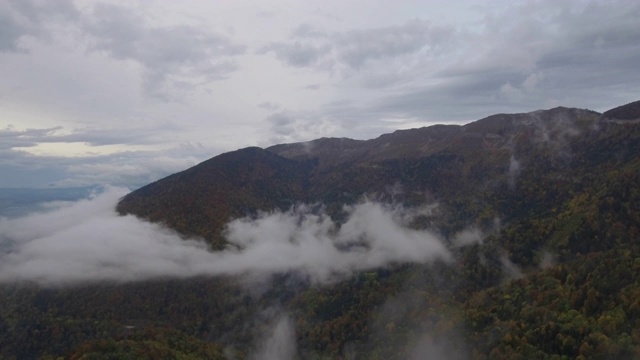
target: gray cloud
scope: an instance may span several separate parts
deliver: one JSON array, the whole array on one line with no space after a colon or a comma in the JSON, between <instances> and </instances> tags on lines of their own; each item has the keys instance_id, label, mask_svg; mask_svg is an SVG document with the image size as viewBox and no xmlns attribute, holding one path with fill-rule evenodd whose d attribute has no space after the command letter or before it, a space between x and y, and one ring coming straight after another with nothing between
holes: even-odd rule
<instances>
[{"instance_id":1,"label":"gray cloud","mask_svg":"<svg viewBox=\"0 0 640 360\"><path fill-rule=\"evenodd\" d=\"M342 125L329 119L319 117L307 112L294 112L283 109L267 116L265 120L270 124L270 130L272 135L263 145L270 145L285 142L305 141L324 136L330 136L338 131Z\"/></svg>"},{"instance_id":2,"label":"gray cloud","mask_svg":"<svg viewBox=\"0 0 640 360\"><path fill-rule=\"evenodd\" d=\"M341 86L362 91L371 90L369 100L338 107L326 103L319 116L329 116L334 123L354 121L354 113L364 112L368 124L380 124L379 119L390 118L431 121L472 120L500 112L519 112L564 105L604 110L636 99L639 90L640 74L636 64L640 62L640 28L636 25L640 12L640 3L622 0L613 2L559 2L545 1L519 4L497 10L478 24L465 24L460 27L437 25L418 19L400 25L329 33L325 33L307 24L295 28L290 44L301 43L316 47L322 45L331 46L331 50L319 54L310 61L296 64L320 69L316 64L330 62L339 66L344 77L337 80ZM288 58L283 50L278 56L281 60Z\"/></svg>"},{"instance_id":3,"label":"gray cloud","mask_svg":"<svg viewBox=\"0 0 640 360\"><path fill-rule=\"evenodd\" d=\"M261 49L261 53L273 51L278 59L290 65L298 67L314 67L324 70L331 70L335 64L340 64L349 68L358 69L371 61L402 56L404 55L438 51L450 42L455 32L452 28L442 27L434 27L425 21L416 19L402 25L378 28L353 30L340 33L327 34L307 24L301 25L293 30L292 35L294 40L290 42L274 42Z\"/></svg>"},{"instance_id":4,"label":"gray cloud","mask_svg":"<svg viewBox=\"0 0 640 360\"><path fill-rule=\"evenodd\" d=\"M629 1L619 1L614 4L592 2L583 6L578 3L557 3L543 2L515 7L508 11L487 20L485 30L465 34L460 40L465 48L464 57L452 56L451 64L440 68L432 80L437 86L417 83L400 91L395 95L380 99L380 112L390 111L412 116L446 119L475 119L492 113L524 111L559 105L586 107L585 98L591 104L605 108L616 105L609 97L598 96L604 89L615 86L619 103L624 103L637 96L640 73L635 65L640 59L640 44L631 40L640 37L640 29L634 25L640 13L640 3ZM523 21L523 12L530 15Z\"/></svg>"},{"instance_id":5,"label":"gray cloud","mask_svg":"<svg viewBox=\"0 0 640 360\"><path fill-rule=\"evenodd\" d=\"M317 90L321 88L323 86L320 84L315 83L317 84L313 84L307 85L304 87L304 89L309 90Z\"/></svg>"},{"instance_id":6,"label":"gray cloud","mask_svg":"<svg viewBox=\"0 0 640 360\"><path fill-rule=\"evenodd\" d=\"M89 50L101 52L117 60L135 61L142 67L142 88L147 95L166 100L170 99L178 93L187 92L206 83L226 78L229 74L238 68L233 57L245 53L245 46L236 43L227 36L207 31L194 26L150 26L141 12L110 3L97 3L89 13L83 13L77 9L72 1L28 1L6 1L1 5L8 10L0 16L0 28L4 29L0 38L0 50L20 50L19 41L23 36L31 36L41 41L50 41L60 34L60 27L67 27L82 35L77 41L88 42Z\"/></svg>"},{"instance_id":7,"label":"gray cloud","mask_svg":"<svg viewBox=\"0 0 640 360\"><path fill-rule=\"evenodd\" d=\"M332 62L326 60L327 55L332 51L332 45L328 44L315 45L298 41L291 42L293 43L275 42L270 44L262 48L258 53L264 53L273 52L279 60L296 67L304 67L317 66L329 68Z\"/></svg>"},{"instance_id":8,"label":"gray cloud","mask_svg":"<svg viewBox=\"0 0 640 360\"><path fill-rule=\"evenodd\" d=\"M425 21L417 19L408 22L402 25L362 30L354 30L336 35L336 40L338 51L338 58L352 68L359 68L369 61L386 58L390 58L410 54L416 54L421 51L437 51L445 46L452 38L455 33L454 29L445 27L434 27Z\"/></svg>"},{"instance_id":9,"label":"gray cloud","mask_svg":"<svg viewBox=\"0 0 640 360\"><path fill-rule=\"evenodd\" d=\"M24 25L19 23L10 13L3 9L5 11L0 11L0 51L17 51L19 48L18 42L21 37L28 33L28 28Z\"/></svg>"},{"instance_id":10,"label":"gray cloud","mask_svg":"<svg viewBox=\"0 0 640 360\"><path fill-rule=\"evenodd\" d=\"M11 127L7 127L4 129L0 129L0 139L2 139L2 143L0 143L0 149L10 149L16 147L27 147L34 146L46 139L51 137L55 132L61 130L61 125L56 127L41 129L28 129L19 131L15 130Z\"/></svg>"},{"instance_id":11,"label":"gray cloud","mask_svg":"<svg viewBox=\"0 0 640 360\"><path fill-rule=\"evenodd\" d=\"M104 128L100 129L96 128L78 128L74 129L70 132L65 130L62 126L58 126L49 128L37 129L16 130L11 127L0 129L0 138L4 141L0 145L0 149L9 149L19 147L29 147L44 143L69 143L80 142L95 146L120 144L143 145L157 144L163 141L167 131L179 131L172 125L164 125L151 129L146 128L108 129Z\"/></svg>"},{"instance_id":12,"label":"gray cloud","mask_svg":"<svg viewBox=\"0 0 640 360\"><path fill-rule=\"evenodd\" d=\"M0 127L0 165L2 175L0 179L0 187L29 187L111 185L136 188L176 172L183 170L220 153L227 149L217 145L203 145L198 139L186 141L179 138L186 130L170 123L163 123L151 128L139 127L135 124L118 128L112 124L105 128L88 127L72 129L67 129L60 126L45 128L17 129L11 126ZM72 156L64 155L67 150Z\"/></svg>"},{"instance_id":13,"label":"gray cloud","mask_svg":"<svg viewBox=\"0 0 640 360\"><path fill-rule=\"evenodd\" d=\"M293 29L291 33L293 37L304 38L322 38L327 37L327 33L309 24L302 24L297 27Z\"/></svg>"},{"instance_id":14,"label":"gray cloud","mask_svg":"<svg viewBox=\"0 0 640 360\"><path fill-rule=\"evenodd\" d=\"M172 125L159 126L152 130L140 128L118 129L77 129L69 133L59 126L51 128L16 130L10 126L0 130L0 165L3 169L4 176L0 180L0 187L43 187L54 186L58 187L104 185L124 186L136 188L197 164L197 163L220 153L221 149L206 147L199 143L182 142L163 150L129 151L121 151L109 154L99 154L99 147L106 145L147 145L151 149L167 140L166 131L180 131ZM89 145L87 153L81 156L68 157L49 155L34 155L27 152L28 148L43 144L66 144L68 143L83 143ZM92 146L96 147L95 153L91 153Z\"/></svg>"},{"instance_id":15,"label":"gray cloud","mask_svg":"<svg viewBox=\"0 0 640 360\"><path fill-rule=\"evenodd\" d=\"M262 28L272 20L263 19L256 23L255 8L247 12L217 1L184 8L173 3L120 3L29 0L0 0L0 56L3 84L0 90L2 118L21 127L21 132L9 129L0 130L0 160L3 164L1 184L72 183L68 167L85 162L128 165L125 159L88 157L83 159L39 158L16 152L14 148L57 143L82 142L91 145L133 145L149 148L168 148L181 141L201 141L216 149L309 140L323 135L367 139L401 128L420 126L436 122L464 122L503 112L521 112L564 105L603 111L637 99L640 88L640 58L639 29L640 3L631 0L499 2L492 6L463 9L466 5L444 6L442 11L430 12L426 5L417 7L412 21L398 7L381 3L360 13L341 11L354 6L330 3L292 8L268 7L278 19L277 26ZM73 166L83 182L90 180L90 166ZM152 158L152 153L129 152L121 157ZM218 151L207 155L182 153L204 160ZM284 67L265 60L264 56L275 57ZM341 20L326 18L340 13ZM64 123L64 129L52 127Z\"/></svg>"},{"instance_id":16,"label":"gray cloud","mask_svg":"<svg viewBox=\"0 0 640 360\"><path fill-rule=\"evenodd\" d=\"M280 105L276 103L270 102L262 102L257 105L260 108L271 111L275 111L280 109Z\"/></svg>"},{"instance_id":17,"label":"gray cloud","mask_svg":"<svg viewBox=\"0 0 640 360\"><path fill-rule=\"evenodd\" d=\"M67 159L53 157L44 159L22 153L9 150L0 150L0 167L2 167L2 177L0 180L0 187L44 187L48 185L50 181L64 178L68 175L65 170Z\"/></svg>"},{"instance_id":18,"label":"gray cloud","mask_svg":"<svg viewBox=\"0 0 640 360\"><path fill-rule=\"evenodd\" d=\"M141 64L145 70L143 80L146 93L167 99L167 92L174 90L187 90L199 84L222 79L237 69L232 57L244 53L245 47L235 43L224 35L207 32L193 26L174 26L154 27L146 25L144 17L128 9L112 4L99 3L94 9L92 15L83 21L83 29L94 38L92 49L104 52L115 59L126 60L133 60Z\"/></svg>"},{"instance_id":19,"label":"gray cloud","mask_svg":"<svg viewBox=\"0 0 640 360\"><path fill-rule=\"evenodd\" d=\"M271 128L274 133L285 136L290 135L295 131L294 125L296 121L294 117L290 114L285 112L280 112L271 114L267 117L267 121L273 124Z\"/></svg>"},{"instance_id":20,"label":"gray cloud","mask_svg":"<svg viewBox=\"0 0 640 360\"><path fill-rule=\"evenodd\" d=\"M113 209L117 200L127 192L123 189L111 188L102 194L50 212L10 220L0 219L0 282L30 281L46 284L61 284L103 280L131 281L162 277L183 277L200 275L241 274L259 274L295 271L308 276L315 281L329 281L354 271L384 266L390 263L405 262L421 263L439 260L449 261L451 255L437 237L428 232L409 229L402 224L403 210L372 203L364 203L347 209L349 219L340 227L324 214L313 214L304 206L285 213L279 212L264 214L255 219L239 219L229 223L226 235L232 247L224 251L210 252L204 243L194 240L186 240L159 225L143 222L132 216L118 216Z\"/></svg>"},{"instance_id":21,"label":"gray cloud","mask_svg":"<svg viewBox=\"0 0 640 360\"><path fill-rule=\"evenodd\" d=\"M20 44L21 39L28 36L36 37L45 40L51 40L51 36L46 29L54 22L59 21L68 21L77 18L78 12L72 2L67 0L57 1L13 0L2 0L0 4L0 51L27 51Z\"/></svg>"}]
</instances>

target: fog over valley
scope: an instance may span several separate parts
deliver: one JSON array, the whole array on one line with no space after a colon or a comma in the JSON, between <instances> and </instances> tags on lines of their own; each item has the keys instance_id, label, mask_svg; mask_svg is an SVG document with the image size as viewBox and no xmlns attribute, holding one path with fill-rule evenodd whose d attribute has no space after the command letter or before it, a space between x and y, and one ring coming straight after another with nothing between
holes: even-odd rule
<instances>
[{"instance_id":1,"label":"fog over valley","mask_svg":"<svg viewBox=\"0 0 640 360\"><path fill-rule=\"evenodd\" d=\"M398 209L371 202L363 202L347 209L348 219L340 227L324 213L315 214L302 205L285 212L273 212L261 214L256 218L243 218L232 221L227 225L226 237L229 243L228 249L221 251L210 251L202 240L185 238L163 226L139 220L133 216L119 216L115 211L116 202L129 191L122 188L107 188L104 192L74 203L63 204L59 208L14 219L0 219L0 234L2 253L0 257L0 281L7 282L25 281L49 285L61 285L106 280L118 282L137 281L165 277L185 277L201 275L266 275L274 273L299 272L318 282L336 280L358 270L372 269L394 263L424 263L437 260L450 262L451 256L439 237L431 232L410 229L403 223L408 215Z\"/></svg>"}]
</instances>

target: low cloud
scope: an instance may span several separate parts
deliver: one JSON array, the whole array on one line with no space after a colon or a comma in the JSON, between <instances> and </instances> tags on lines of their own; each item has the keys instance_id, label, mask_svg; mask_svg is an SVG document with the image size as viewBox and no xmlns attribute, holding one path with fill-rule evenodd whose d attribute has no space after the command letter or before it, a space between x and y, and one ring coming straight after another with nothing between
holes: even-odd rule
<instances>
[{"instance_id":1,"label":"low cloud","mask_svg":"<svg viewBox=\"0 0 640 360\"><path fill-rule=\"evenodd\" d=\"M327 215L314 213L307 207L299 207L288 212L267 213L255 218L238 219L230 223L226 233L230 246L227 250L212 253L202 241L183 239L175 233L159 225L142 221L132 216L118 216L114 210L115 204L128 190L121 188L109 188L101 194L47 213L34 214L18 219L0 219L0 282L28 281L48 285L59 285L97 281L127 282L164 277L186 277L204 275L242 275L297 272L317 282L330 281L347 275L354 271L374 268L400 262L423 263L440 260L447 261L452 257L439 239L431 233L407 228L402 221L402 210L368 202L345 209L348 219L340 226Z\"/></svg>"},{"instance_id":2,"label":"low cloud","mask_svg":"<svg viewBox=\"0 0 640 360\"><path fill-rule=\"evenodd\" d=\"M516 264L512 262L506 254L503 254L500 258L500 262L502 266L503 275L504 275L507 281L516 280L523 278L525 276L521 269Z\"/></svg>"},{"instance_id":3,"label":"low cloud","mask_svg":"<svg viewBox=\"0 0 640 360\"><path fill-rule=\"evenodd\" d=\"M520 161L517 160L514 155L511 155L509 163L508 174L509 185L512 190L515 186L515 182L521 171L521 166Z\"/></svg>"},{"instance_id":4,"label":"low cloud","mask_svg":"<svg viewBox=\"0 0 640 360\"><path fill-rule=\"evenodd\" d=\"M485 234L478 228L469 228L456 233L452 240L452 244L457 247L462 247L475 244L482 244L485 237Z\"/></svg>"},{"instance_id":5,"label":"low cloud","mask_svg":"<svg viewBox=\"0 0 640 360\"><path fill-rule=\"evenodd\" d=\"M188 92L207 83L227 78L229 74L237 70L236 57L243 54L246 49L245 45L237 43L229 36L189 25L155 26L150 24L150 18L138 8L106 3L98 3L88 11L77 6L71 1L48 2L44 1L0 1L0 29L5 30L0 37L0 51L29 51L21 46L21 42L26 36L45 43L60 37L60 28L66 29L66 34L77 34L76 44L85 44L89 52L100 52L113 59L134 62L140 66L142 89L146 95L167 101L181 93Z\"/></svg>"},{"instance_id":6,"label":"low cloud","mask_svg":"<svg viewBox=\"0 0 640 360\"><path fill-rule=\"evenodd\" d=\"M258 348L258 350L249 358L257 360L288 360L293 359L296 354L296 350L297 346L296 342L294 322L290 316L285 314L280 316L270 330L270 335L264 338Z\"/></svg>"},{"instance_id":7,"label":"low cloud","mask_svg":"<svg viewBox=\"0 0 640 360\"><path fill-rule=\"evenodd\" d=\"M557 262L557 257L553 254L546 250L543 250L540 256L540 260L539 265L540 269L542 270L555 266Z\"/></svg>"},{"instance_id":8,"label":"low cloud","mask_svg":"<svg viewBox=\"0 0 640 360\"><path fill-rule=\"evenodd\" d=\"M425 358L425 354L429 354L428 358L432 360L465 360L470 359L469 352L466 346L462 340L462 336L451 336L447 337L443 336L435 336L423 335L411 352L409 359L412 360L419 360Z\"/></svg>"}]
</instances>

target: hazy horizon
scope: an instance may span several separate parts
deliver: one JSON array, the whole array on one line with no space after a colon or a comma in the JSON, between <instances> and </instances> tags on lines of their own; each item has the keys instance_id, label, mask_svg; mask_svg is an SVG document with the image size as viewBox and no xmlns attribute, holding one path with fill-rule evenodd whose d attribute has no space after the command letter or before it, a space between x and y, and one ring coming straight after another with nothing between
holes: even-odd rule
<instances>
[{"instance_id":1,"label":"hazy horizon","mask_svg":"<svg viewBox=\"0 0 640 360\"><path fill-rule=\"evenodd\" d=\"M464 123L497 113L527 112L561 105L602 111L636 100L640 89L640 29L637 25L640 3L630 0L608 1L498 1L484 5L471 0L371 2L365 6L359 1L264 2L260 1L204 2L135 1L131 2L0 0L0 74L3 79L0 91L0 187L66 187L104 185L135 187L187 168L220 153L250 146L261 146L326 137L372 138L395 130L444 123Z\"/></svg>"}]
</instances>

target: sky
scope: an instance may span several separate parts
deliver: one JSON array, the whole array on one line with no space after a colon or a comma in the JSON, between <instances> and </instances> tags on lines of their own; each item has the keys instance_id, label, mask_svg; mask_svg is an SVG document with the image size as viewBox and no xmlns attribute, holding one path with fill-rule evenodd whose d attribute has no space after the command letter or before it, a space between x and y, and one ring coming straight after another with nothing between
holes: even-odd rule
<instances>
[{"instance_id":1,"label":"sky","mask_svg":"<svg viewBox=\"0 0 640 360\"><path fill-rule=\"evenodd\" d=\"M497 1L375 0L170 1L166 0L122 1L0 0L0 187L67 187L105 184L135 188L191 166L220 153L250 146L266 147L278 143L305 141L321 137L373 138L395 130L445 123L464 123L497 113L525 112L561 106L585 108L600 112L640 99L640 2L633 0L582 1L576 0Z\"/></svg>"}]
</instances>

